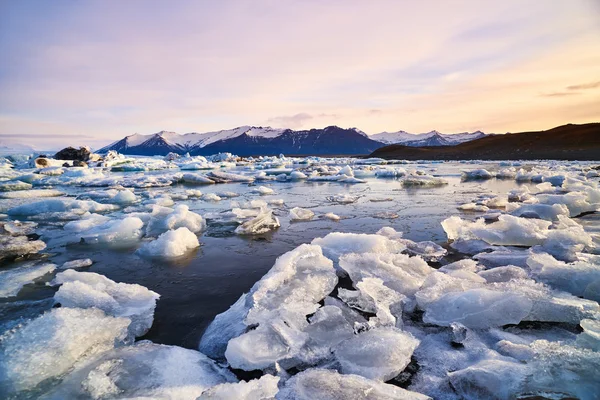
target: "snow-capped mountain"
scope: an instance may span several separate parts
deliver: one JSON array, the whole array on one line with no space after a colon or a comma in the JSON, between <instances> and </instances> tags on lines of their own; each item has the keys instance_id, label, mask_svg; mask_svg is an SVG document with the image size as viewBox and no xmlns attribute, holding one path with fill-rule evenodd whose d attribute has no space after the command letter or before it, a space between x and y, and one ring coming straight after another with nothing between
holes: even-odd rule
<instances>
[{"instance_id":1,"label":"snow-capped mountain","mask_svg":"<svg viewBox=\"0 0 600 400\"><path fill-rule=\"evenodd\" d=\"M188 152L193 155L208 155L220 152L229 152L243 156L256 155L277 155L281 153L302 155L317 154L343 155L360 154L366 154L384 145L374 140L357 128L345 129L333 126L322 129L315 129L300 131L295 131L288 129L277 129L266 127L242 126L234 129L203 133L189 133L181 135L173 132L163 131L150 135L130 135L97 151L102 154L112 149L121 153L135 155L163 155L173 152L181 154Z\"/></svg>"},{"instance_id":2,"label":"snow-capped mountain","mask_svg":"<svg viewBox=\"0 0 600 400\"><path fill-rule=\"evenodd\" d=\"M37 152L34 148L28 145L16 142L5 140L0 140L0 155L20 154L31 153Z\"/></svg>"},{"instance_id":3,"label":"snow-capped mountain","mask_svg":"<svg viewBox=\"0 0 600 400\"><path fill-rule=\"evenodd\" d=\"M281 153L300 155L318 154L329 155L343 155L366 154L388 144L401 144L414 147L435 146L450 146L483 137L484 133L479 131L471 133L445 134L435 131L419 134L413 134L403 131L382 133L370 136L356 128L345 129L335 126L318 129L296 131L289 129L278 129L267 127L243 126L231 129L211 132L178 134L174 132L164 131L149 135L136 134L128 136L97 151L103 153L110 150L133 155L165 155L171 152L182 154L187 153L194 155L208 155L220 152L229 152L243 156L254 155L276 155Z\"/></svg>"},{"instance_id":4,"label":"snow-capped mountain","mask_svg":"<svg viewBox=\"0 0 600 400\"><path fill-rule=\"evenodd\" d=\"M391 132L384 132L370 136L371 139L379 141L386 144L400 144L413 147L438 146L450 146L474 140L486 136L486 134L480 131L470 133L468 132L453 134L443 134L435 130L426 133L416 134L409 133L405 131Z\"/></svg>"}]
</instances>

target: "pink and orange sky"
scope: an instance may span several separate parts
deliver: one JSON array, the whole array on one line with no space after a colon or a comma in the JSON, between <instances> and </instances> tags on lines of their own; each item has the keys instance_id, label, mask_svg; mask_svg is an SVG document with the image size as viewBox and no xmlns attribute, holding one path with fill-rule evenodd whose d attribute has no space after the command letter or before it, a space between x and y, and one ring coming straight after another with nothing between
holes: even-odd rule
<instances>
[{"instance_id":1,"label":"pink and orange sky","mask_svg":"<svg viewBox=\"0 0 600 400\"><path fill-rule=\"evenodd\" d=\"M303 128L328 126L357 127L368 133L403 130L416 133L436 129L443 132L473 131L500 132L544 129L569 122L578 123L600 121L600 2L596 0L411 1L297 0L210 1L72 0L0 0L0 139L28 144L40 149L70 144L97 147L134 133L153 133L164 129L179 132L202 132L244 125Z\"/></svg>"}]
</instances>

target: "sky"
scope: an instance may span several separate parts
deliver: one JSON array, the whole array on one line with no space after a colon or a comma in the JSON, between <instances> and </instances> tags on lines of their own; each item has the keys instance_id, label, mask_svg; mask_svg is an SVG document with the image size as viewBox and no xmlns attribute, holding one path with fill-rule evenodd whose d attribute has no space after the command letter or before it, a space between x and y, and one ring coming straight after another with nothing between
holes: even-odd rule
<instances>
[{"instance_id":1,"label":"sky","mask_svg":"<svg viewBox=\"0 0 600 400\"><path fill-rule=\"evenodd\" d=\"M41 149L72 145L89 145L96 148L134 133L150 134L164 129L181 133L213 131L247 125L305 129L334 125L359 128L369 134L402 130L417 133L435 129L447 133L479 130L498 133L545 129L567 123L600 122L600 0L406 1L322 0L189 0L158 1L148 0L0 0L0 142L19 142Z\"/></svg>"}]
</instances>

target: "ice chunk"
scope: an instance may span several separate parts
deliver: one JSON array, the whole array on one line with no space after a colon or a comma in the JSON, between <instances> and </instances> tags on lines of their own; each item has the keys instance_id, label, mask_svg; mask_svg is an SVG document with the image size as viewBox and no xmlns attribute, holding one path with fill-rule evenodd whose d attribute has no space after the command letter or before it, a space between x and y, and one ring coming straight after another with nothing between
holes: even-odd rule
<instances>
[{"instance_id":1,"label":"ice chunk","mask_svg":"<svg viewBox=\"0 0 600 400\"><path fill-rule=\"evenodd\" d=\"M314 212L310 210L301 208L299 207L295 207L290 210L290 220L293 221L307 221L311 220L314 216Z\"/></svg>"},{"instance_id":2,"label":"ice chunk","mask_svg":"<svg viewBox=\"0 0 600 400\"><path fill-rule=\"evenodd\" d=\"M308 338L304 346L296 356L302 363L302 365L316 365L326 360L329 361L332 359L332 348L341 342L354 336L354 323L359 321L366 322L360 315L337 300L336 305L326 305L318 309L313 316L309 318L309 325L302 330L307 334ZM329 303L333 304L330 299Z\"/></svg>"},{"instance_id":3,"label":"ice chunk","mask_svg":"<svg viewBox=\"0 0 600 400\"><path fill-rule=\"evenodd\" d=\"M533 253L527 260L527 264L531 270L532 275L539 280L546 283L554 288L566 291L576 296L582 296L591 300L600 301L600 297L591 296L586 295L595 293L593 291L588 290L589 287L600 283L600 266L586 261L578 261L571 263L567 263L557 260L549 254L541 253Z\"/></svg>"},{"instance_id":4,"label":"ice chunk","mask_svg":"<svg viewBox=\"0 0 600 400\"><path fill-rule=\"evenodd\" d=\"M0 224L0 233L5 233L9 234L13 236L22 236L31 234L35 232L35 228L37 228L38 224L34 222L9 221Z\"/></svg>"},{"instance_id":5,"label":"ice chunk","mask_svg":"<svg viewBox=\"0 0 600 400\"><path fill-rule=\"evenodd\" d=\"M111 220L110 218L99 214L94 214L87 212L82 216L80 220L70 221L62 228L69 231L78 232L82 232L101 225Z\"/></svg>"},{"instance_id":6,"label":"ice chunk","mask_svg":"<svg viewBox=\"0 0 600 400\"><path fill-rule=\"evenodd\" d=\"M558 342L551 342L544 340L538 340L530 344L536 355L533 361L529 363L531 367L531 374L527 377L525 390L529 393L546 393L557 394L562 398L576 398L584 400L598 399L599 387L598 372L600 368L600 353L588 349L575 347Z\"/></svg>"},{"instance_id":7,"label":"ice chunk","mask_svg":"<svg viewBox=\"0 0 600 400\"><path fill-rule=\"evenodd\" d=\"M255 178L251 176L246 176L238 174L227 172L213 170L207 174L209 178L218 182L245 182L249 183L254 182Z\"/></svg>"},{"instance_id":8,"label":"ice chunk","mask_svg":"<svg viewBox=\"0 0 600 400\"><path fill-rule=\"evenodd\" d=\"M483 286L480 282L466 279L462 279L458 277L454 277L444 273L434 271L428 275L420 289L415 295L418 304L421 309L424 310L431 304L438 301L440 298L446 294L454 292L462 292L474 288L479 288Z\"/></svg>"},{"instance_id":9,"label":"ice chunk","mask_svg":"<svg viewBox=\"0 0 600 400\"><path fill-rule=\"evenodd\" d=\"M490 252L476 254L473 258L489 268L497 267L499 266L514 265L520 267L525 267L527 266L526 262L532 252L528 249L512 249L502 248L502 250L497 250Z\"/></svg>"},{"instance_id":10,"label":"ice chunk","mask_svg":"<svg viewBox=\"0 0 600 400\"><path fill-rule=\"evenodd\" d=\"M273 216L272 210L267 209L263 208L255 217L243 223L235 229L235 233L241 235L252 235L263 234L272 230L277 229L280 225L278 218Z\"/></svg>"},{"instance_id":11,"label":"ice chunk","mask_svg":"<svg viewBox=\"0 0 600 400\"><path fill-rule=\"evenodd\" d=\"M119 317L126 317L132 320L129 330L135 336L141 336L149 330L152 324L156 303L160 295L140 285L135 284L117 283L99 274L88 272L80 272L73 270L67 270L58 274L52 283L54 285L62 285L53 298L64 307L76 308L97 308L102 310L108 315Z\"/></svg>"},{"instance_id":12,"label":"ice chunk","mask_svg":"<svg viewBox=\"0 0 600 400\"><path fill-rule=\"evenodd\" d=\"M122 190L112 189L108 189L110 190L102 191L86 192L85 194L79 197L89 198L100 201L122 205L127 205L135 203L139 200L135 194L131 190L127 189Z\"/></svg>"},{"instance_id":13,"label":"ice chunk","mask_svg":"<svg viewBox=\"0 0 600 400\"><path fill-rule=\"evenodd\" d=\"M311 245L302 245L278 258L273 268L258 282L254 285L246 302L248 310L244 323L249 326L259 324L258 328L229 341L225 355L229 363L235 368L249 370L266 368L281 360L293 358L305 343L308 335L300 331L307 326L306 315L314 313L318 307L317 303L332 291L338 281L331 262L323 256L319 247Z\"/></svg>"},{"instance_id":14,"label":"ice chunk","mask_svg":"<svg viewBox=\"0 0 600 400\"><path fill-rule=\"evenodd\" d=\"M435 243L430 241L415 242L407 239L401 239L400 241L406 245L406 251L412 255L419 256L427 261L434 262L438 261L447 254L447 250Z\"/></svg>"},{"instance_id":15,"label":"ice chunk","mask_svg":"<svg viewBox=\"0 0 600 400\"><path fill-rule=\"evenodd\" d=\"M492 245L509 245L532 246L540 244L546 239L548 230L551 224L550 221L520 218L509 215L501 215L498 221L490 224L485 224L484 219L479 219L474 222L465 221L458 217L454 216L447 219L442 222L442 226L450 240L463 239L480 239Z\"/></svg>"},{"instance_id":16,"label":"ice chunk","mask_svg":"<svg viewBox=\"0 0 600 400\"><path fill-rule=\"evenodd\" d=\"M418 186L427 187L433 187L447 185L449 182L441 178L434 177L430 175L407 175L402 181L402 185L410 187L420 187Z\"/></svg>"},{"instance_id":17,"label":"ice chunk","mask_svg":"<svg viewBox=\"0 0 600 400\"><path fill-rule=\"evenodd\" d=\"M261 195L269 195L274 194L274 190L268 187L262 186L258 186L252 190L252 194L253 193Z\"/></svg>"},{"instance_id":18,"label":"ice chunk","mask_svg":"<svg viewBox=\"0 0 600 400\"><path fill-rule=\"evenodd\" d=\"M76 259L78 260L74 260L63 263L63 265L59 268L62 269L75 269L87 267L92 265L93 261L90 259Z\"/></svg>"},{"instance_id":19,"label":"ice chunk","mask_svg":"<svg viewBox=\"0 0 600 400\"><path fill-rule=\"evenodd\" d=\"M523 279L519 280L511 280L507 282L488 283L487 287L492 290L504 292L511 295L523 296L529 299L532 304L530 311L522 320L529 321L563 322L573 324L577 324L581 320L585 318L597 318L600 313L600 305L595 301L588 300L575 297L565 292L554 291L543 284L530 279Z\"/></svg>"},{"instance_id":20,"label":"ice chunk","mask_svg":"<svg viewBox=\"0 0 600 400\"><path fill-rule=\"evenodd\" d=\"M545 251L562 260L569 261L574 261L578 259L577 253L587 250L592 250L595 246L592 236L585 231L582 226L576 224L571 226L560 229L549 230L547 234L547 238L543 243L541 247Z\"/></svg>"},{"instance_id":21,"label":"ice chunk","mask_svg":"<svg viewBox=\"0 0 600 400\"><path fill-rule=\"evenodd\" d=\"M203 393L197 400L273 400L278 392L278 385L280 378L268 374L256 379L246 382L242 381L238 383L225 383L214 386Z\"/></svg>"},{"instance_id":22,"label":"ice chunk","mask_svg":"<svg viewBox=\"0 0 600 400\"><path fill-rule=\"evenodd\" d=\"M463 171L462 170L462 175L463 179L468 180L485 180L490 179L494 177L490 172L485 169L475 169L477 170Z\"/></svg>"},{"instance_id":23,"label":"ice chunk","mask_svg":"<svg viewBox=\"0 0 600 400\"><path fill-rule=\"evenodd\" d=\"M202 184L213 184L216 182L209 178L205 175L197 173L184 173L182 177L182 179L185 183Z\"/></svg>"},{"instance_id":24,"label":"ice chunk","mask_svg":"<svg viewBox=\"0 0 600 400\"><path fill-rule=\"evenodd\" d=\"M532 308L532 302L526 297L521 295L476 288L463 292L447 293L428 306L423 317L424 322L431 323L442 326L448 326L453 322L458 322L469 328L484 329L495 326L500 326L508 324L517 324L527 316Z\"/></svg>"},{"instance_id":25,"label":"ice chunk","mask_svg":"<svg viewBox=\"0 0 600 400\"><path fill-rule=\"evenodd\" d=\"M17 180L13 181L0 181L0 192L16 191L32 189L32 185L29 183L24 182Z\"/></svg>"},{"instance_id":26,"label":"ice chunk","mask_svg":"<svg viewBox=\"0 0 600 400\"><path fill-rule=\"evenodd\" d=\"M579 347L588 348L593 350L597 352L600 351L600 321L596 320L587 319L583 319L579 324L584 331L578 335L575 344Z\"/></svg>"},{"instance_id":27,"label":"ice chunk","mask_svg":"<svg viewBox=\"0 0 600 400\"><path fill-rule=\"evenodd\" d=\"M307 175L299 171L292 171L290 174L290 179L293 180L300 180L307 179Z\"/></svg>"},{"instance_id":28,"label":"ice chunk","mask_svg":"<svg viewBox=\"0 0 600 400\"><path fill-rule=\"evenodd\" d=\"M46 379L60 376L70 370L76 362L111 349L126 338L129 319L106 316L103 311L97 309L55 308L50 311L27 323L3 339L0 349L0 386L7 389L9 393L33 388Z\"/></svg>"},{"instance_id":29,"label":"ice chunk","mask_svg":"<svg viewBox=\"0 0 600 400\"><path fill-rule=\"evenodd\" d=\"M171 212L160 212L152 216L148 223L146 230L146 235L151 236L157 236L167 231L183 227L194 233L200 232L206 228L206 223L200 215L189 210L189 206L181 204L176 206Z\"/></svg>"},{"instance_id":30,"label":"ice chunk","mask_svg":"<svg viewBox=\"0 0 600 400\"><path fill-rule=\"evenodd\" d=\"M357 201L359 197L357 196L353 196L346 194L341 194L339 195L327 196L327 200L331 202L343 204L349 204L353 203Z\"/></svg>"},{"instance_id":31,"label":"ice chunk","mask_svg":"<svg viewBox=\"0 0 600 400\"><path fill-rule=\"evenodd\" d=\"M16 236L0 235L0 260L9 258L13 258L37 253L46 248L46 244L40 240L31 240L26 236Z\"/></svg>"},{"instance_id":32,"label":"ice chunk","mask_svg":"<svg viewBox=\"0 0 600 400\"><path fill-rule=\"evenodd\" d=\"M507 266L498 267L483 271L479 272L478 275L485 279L488 283L495 282L507 282L514 279L526 279L529 277L527 272L522 268L515 266L509 265Z\"/></svg>"},{"instance_id":33,"label":"ice chunk","mask_svg":"<svg viewBox=\"0 0 600 400\"><path fill-rule=\"evenodd\" d=\"M87 212L96 213L117 210L117 206L110 204L101 204L93 201L89 201L68 199L48 199L15 207L8 210L8 214L12 216L35 216L39 214L54 213L72 213L78 215L82 215Z\"/></svg>"},{"instance_id":34,"label":"ice chunk","mask_svg":"<svg viewBox=\"0 0 600 400\"><path fill-rule=\"evenodd\" d=\"M569 210L571 217L577 216L583 213L596 211L600 208L600 204L596 203L590 203L588 200L588 196L586 193L576 192L572 192L565 194L540 194L536 196L540 203L552 205L555 204L564 204Z\"/></svg>"},{"instance_id":35,"label":"ice chunk","mask_svg":"<svg viewBox=\"0 0 600 400\"><path fill-rule=\"evenodd\" d=\"M208 389L216 385L236 381L235 375L218 365L200 352L179 347L155 344L145 340L130 346L121 347L108 352L81 366L65 377L61 384L43 398L47 400L57 400L81 398L106 399L110 398L131 399L195 399Z\"/></svg>"},{"instance_id":36,"label":"ice chunk","mask_svg":"<svg viewBox=\"0 0 600 400\"><path fill-rule=\"evenodd\" d=\"M315 312L319 302L332 291L337 283L337 277L331 261L324 257L319 246L304 244L279 257L269 272L254 285L247 296L245 295L227 311L217 316L201 340L201 349L216 358L222 358L222 351L229 339L226 356L231 364L250 369L262 368L270 365L282 358L294 355L290 346L298 335L297 327L307 325L306 316ZM258 324L259 328L242 335L235 339L229 340L244 332L246 326L254 326ZM258 339L264 346L265 353L260 353ZM289 335L281 336L285 330ZM243 319L244 327L238 322ZM298 346L302 345L304 341L299 341Z\"/></svg>"},{"instance_id":37,"label":"ice chunk","mask_svg":"<svg viewBox=\"0 0 600 400\"><path fill-rule=\"evenodd\" d=\"M341 219L340 216L339 216L335 214L330 212L323 215L323 217L333 221L339 221Z\"/></svg>"},{"instance_id":38,"label":"ice chunk","mask_svg":"<svg viewBox=\"0 0 600 400\"><path fill-rule=\"evenodd\" d=\"M366 278L380 278L386 286L394 290L407 296L412 296L419 290L425 279L433 270L424 260L419 257L412 257L402 254L378 253L349 253L340 257L339 262L340 268L347 272L354 283L357 283Z\"/></svg>"},{"instance_id":39,"label":"ice chunk","mask_svg":"<svg viewBox=\"0 0 600 400\"><path fill-rule=\"evenodd\" d=\"M214 193L204 193L206 194L202 195L202 200L207 201L221 201L222 199L222 198Z\"/></svg>"},{"instance_id":40,"label":"ice chunk","mask_svg":"<svg viewBox=\"0 0 600 400\"><path fill-rule=\"evenodd\" d=\"M469 400L491 399L506 400L514 399L522 390L528 369L525 365L514 361L498 359L496 360L483 360L470 367L457 371L448 373L449 378L453 388L460 395L462 399Z\"/></svg>"},{"instance_id":41,"label":"ice chunk","mask_svg":"<svg viewBox=\"0 0 600 400\"><path fill-rule=\"evenodd\" d=\"M561 204L547 205L549 204L523 204L518 208L510 212L512 213L510 214L518 217L522 217L543 219L551 221L557 221L559 215L569 216L569 210L565 205Z\"/></svg>"},{"instance_id":42,"label":"ice chunk","mask_svg":"<svg viewBox=\"0 0 600 400\"><path fill-rule=\"evenodd\" d=\"M347 400L351 399L380 400L426 400L431 398L419 393L409 391L399 387L368 379L361 376L348 374L340 374L333 370L319 369L310 369L297 374L287 381L276 396L277 400Z\"/></svg>"},{"instance_id":43,"label":"ice chunk","mask_svg":"<svg viewBox=\"0 0 600 400\"><path fill-rule=\"evenodd\" d=\"M2 193L0 193L0 199L34 198L55 197L61 196L64 194L58 190L48 189L41 189L37 190L27 190L13 191Z\"/></svg>"},{"instance_id":44,"label":"ice chunk","mask_svg":"<svg viewBox=\"0 0 600 400\"><path fill-rule=\"evenodd\" d=\"M482 212L486 212L489 211L489 207L488 207L484 205L473 203L467 203L459 206L458 205L458 209L465 211Z\"/></svg>"},{"instance_id":45,"label":"ice chunk","mask_svg":"<svg viewBox=\"0 0 600 400\"><path fill-rule=\"evenodd\" d=\"M134 217L127 217L121 220L111 220L85 231L81 233L81 238L85 243L92 244L110 244L116 246L125 246L140 239L142 235L143 222L140 218Z\"/></svg>"},{"instance_id":46,"label":"ice chunk","mask_svg":"<svg viewBox=\"0 0 600 400\"><path fill-rule=\"evenodd\" d=\"M200 246L197 236L186 227L181 227L175 230L170 230L162 234L154 241L144 244L138 251L140 255L151 257L172 258L181 256L187 253L187 252Z\"/></svg>"},{"instance_id":47,"label":"ice chunk","mask_svg":"<svg viewBox=\"0 0 600 400\"><path fill-rule=\"evenodd\" d=\"M46 264L36 265L31 263L25 265L0 271L0 298L16 296L25 285L32 283L43 276L52 272L56 269L56 265L47 263Z\"/></svg>"},{"instance_id":48,"label":"ice chunk","mask_svg":"<svg viewBox=\"0 0 600 400\"><path fill-rule=\"evenodd\" d=\"M467 271L475 273L485 268L479 264L474 260L468 259L464 259L448 264L447 264L438 269L438 271L447 273L453 271L459 271L457 270Z\"/></svg>"},{"instance_id":49,"label":"ice chunk","mask_svg":"<svg viewBox=\"0 0 600 400\"><path fill-rule=\"evenodd\" d=\"M484 205L490 208L498 209L505 208L508 204L508 200L507 196L495 196L497 197L490 198L483 201Z\"/></svg>"},{"instance_id":50,"label":"ice chunk","mask_svg":"<svg viewBox=\"0 0 600 400\"><path fill-rule=\"evenodd\" d=\"M382 235L376 234L361 234L334 232L322 238L315 238L311 243L322 247L324 255L337 263L340 256L346 253L400 253L406 249L405 245L395 240L390 239Z\"/></svg>"},{"instance_id":51,"label":"ice chunk","mask_svg":"<svg viewBox=\"0 0 600 400\"><path fill-rule=\"evenodd\" d=\"M420 342L410 334L394 328L378 328L361 333L339 344L334 351L336 358L341 366L341 372L345 374L355 374L370 379L382 381L387 381L398 375L410 362L413 351Z\"/></svg>"}]
</instances>

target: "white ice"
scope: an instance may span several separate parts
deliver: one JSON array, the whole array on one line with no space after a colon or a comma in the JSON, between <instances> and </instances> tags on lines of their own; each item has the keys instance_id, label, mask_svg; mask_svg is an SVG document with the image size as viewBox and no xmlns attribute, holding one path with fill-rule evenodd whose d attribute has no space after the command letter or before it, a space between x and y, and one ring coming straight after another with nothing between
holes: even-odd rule
<instances>
[{"instance_id":1,"label":"white ice","mask_svg":"<svg viewBox=\"0 0 600 400\"><path fill-rule=\"evenodd\" d=\"M174 230L170 230L159 235L157 239L144 244L138 251L140 255L148 257L173 258L181 256L194 249L200 246L197 236L186 227L181 227Z\"/></svg>"},{"instance_id":2,"label":"white ice","mask_svg":"<svg viewBox=\"0 0 600 400\"><path fill-rule=\"evenodd\" d=\"M56 265L48 263L37 265L33 263L29 263L21 266L0 270L0 298L16 296L25 285L32 283L44 276L52 272L56 269Z\"/></svg>"},{"instance_id":3,"label":"white ice","mask_svg":"<svg viewBox=\"0 0 600 400\"><path fill-rule=\"evenodd\" d=\"M125 317L131 320L129 331L135 336L141 336L149 330L153 321L156 303L160 295L140 285L135 284L117 283L102 275L90 272L80 272L70 269L58 274L52 282L53 285L61 285L54 297L55 301L64 307L77 308L97 308L114 317Z\"/></svg>"}]
</instances>

